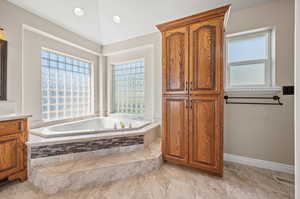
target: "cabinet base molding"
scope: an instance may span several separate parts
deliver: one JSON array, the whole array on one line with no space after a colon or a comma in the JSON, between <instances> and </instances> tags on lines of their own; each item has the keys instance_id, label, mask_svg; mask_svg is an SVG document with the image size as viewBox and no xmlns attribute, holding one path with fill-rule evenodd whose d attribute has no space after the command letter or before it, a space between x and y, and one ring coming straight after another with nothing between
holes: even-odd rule
<instances>
[{"instance_id":1,"label":"cabinet base molding","mask_svg":"<svg viewBox=\"0 0 300 199\"><path fill-rule=\"evenodd\" d=\"M20 180L22 182L26 181L28 176L27 175L27 169L25 169L15 174L8 177L8 180L12 181L16 180Z\"/></svg>"},{"instance_id":2,"label":"cabinet base molding","mask_svg":"<svg viewBox=\"0 0 300 199\"><path fill-rule=\"evenodd\" d=\"M294 174L294 165L290 165L277 162L270 161L258 159L251 158L243 156L236 155L224 153L224 160L228 162L232 162L250 166L259 168L268 169L281 172L292 174Z\"/></svg>"},{"instance_id":3,"label":"cabinet base molding","mask_svg":"<svg viewBox=\"0 0 300 199\"><path fill-rule=\"evenodd\" d=\"M176 164L174 165L182 166L198 170L200 172L206 172L212 175L220 177L223 177L223 168L220 172L220 170L212 171L211 169L207 170L198 167L192 166L188 163L184 163L177 161L173 159L169 159L163 156L163 158L162 156L164 162L167 163Z\"/></svg>"}]
</instances>

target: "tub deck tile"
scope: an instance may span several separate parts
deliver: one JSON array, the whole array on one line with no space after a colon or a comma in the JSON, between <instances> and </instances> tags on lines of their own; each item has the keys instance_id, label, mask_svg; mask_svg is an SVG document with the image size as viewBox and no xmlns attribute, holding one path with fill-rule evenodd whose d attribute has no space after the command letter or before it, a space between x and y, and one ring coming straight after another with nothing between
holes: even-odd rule
<instances>
[{"instance_id":1,"label":"tub deck tile","mask_svg":"<svg viewBox=\"0 0 300 199\"><path fill-rule=\"evenodd\" d=\"M136 145L144 144L144 135L139 135L135 136L122 137L103 139L78 142L71 142L60 144L55 144L39 146L32 146L31 149L31 153L30 155L31 159L34 159L55 156L60 155L64 155L72 153L79 153L84 152L95 151L103 149L109 149L117 147L133 146Z\"/></svg>"}]
</instances>

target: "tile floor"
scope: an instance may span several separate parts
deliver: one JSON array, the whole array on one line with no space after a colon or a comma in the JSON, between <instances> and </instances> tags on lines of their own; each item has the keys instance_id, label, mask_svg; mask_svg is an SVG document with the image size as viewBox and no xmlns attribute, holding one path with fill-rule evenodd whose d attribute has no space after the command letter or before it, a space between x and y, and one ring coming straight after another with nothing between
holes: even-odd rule
<instances>
[{"instance_id":1,"label":"tile floor","mask_svg":"<svg viewBox=\"0 0 300 199\"><path fill-rule=\"evenodd\" d=\"M294 185L287 183L280 183L274 179L274 175L293 182L293 175L275 172L269 170L261 169L230 163L226 163L225 168L224 177L222 178L211 176L193 169L168 164L164 164L160 169L144 176L132 177L109 184L90 187L77 191L69 191L52 195L47 195L38 190L28 182L20 183L16 182L6 185L0 187L0 199L294 199Z\"/></svg>"}]
</instances>

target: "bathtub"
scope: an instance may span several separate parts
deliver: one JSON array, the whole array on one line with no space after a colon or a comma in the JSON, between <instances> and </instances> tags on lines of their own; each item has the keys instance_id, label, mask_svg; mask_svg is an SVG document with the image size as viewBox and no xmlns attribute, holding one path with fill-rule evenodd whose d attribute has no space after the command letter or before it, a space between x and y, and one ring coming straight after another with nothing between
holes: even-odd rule
<instances>
[{"instance_id":1,"label":"bathtub","mask_svg":"<svg viewBox=\"0 0 300 199\"><path fill-rule=\"evenodd\" d=\"M94 117L96 118L87 119L74 122L69 122L61 124L54 125L41 128L33 129L30 130L30 133L39 136L47 138L60 137L80 135L93 134L108 132L128 131L137 130L143 128L152 123L149 121L138 120L126 119L119 119L108 117Z\"/></svg>"}]
</instances>

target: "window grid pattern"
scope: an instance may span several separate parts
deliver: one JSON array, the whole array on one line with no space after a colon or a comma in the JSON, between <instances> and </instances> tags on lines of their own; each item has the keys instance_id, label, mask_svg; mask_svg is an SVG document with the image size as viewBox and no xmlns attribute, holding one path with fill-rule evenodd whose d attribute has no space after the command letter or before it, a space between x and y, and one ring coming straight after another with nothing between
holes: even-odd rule
<instances>
[{"instance_id":1,"label":"window grid pattern","mask_svg":"<svg viewBox=\"0 0 300 199\"><path fill-rule=\"evenodd\" d=\"M139 115L144 113L144 61L137 61L124 64L120 64L112 65L112 95L113 103L112 111L113 113L130 114L134 114Z\"/></svg>"},{"instance_id":2,"label":"window grid pattern","mask_svg":"<svg viewBox=\"0 0 300 199\"><path fill-rule=\"evenodd\" d=\"M91 63L69 56L43 49L41 53L42 75L42 120L56 120L84 116L91 113Z\"/></svg>"},{"instance_id":3,"label":"window grid pattern","mask_svg":"<svg viewBox=\"0 0 300 199\"><path fill-rule=\"evenodd\" d=\"M232 37L227 39L227 87L263 87L270 86L272 82L271 76L271 47L270 43L271 39L271 30L268 30L260 32L255 32L245 35Z\"/></svg>"}]
</instances>

